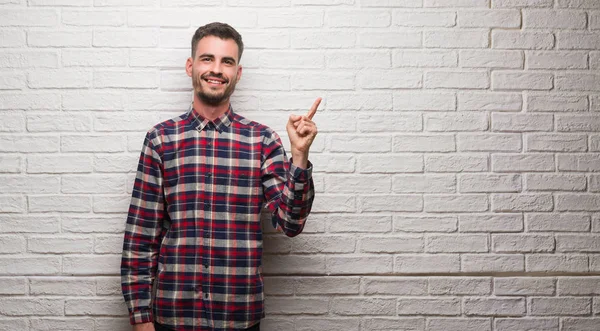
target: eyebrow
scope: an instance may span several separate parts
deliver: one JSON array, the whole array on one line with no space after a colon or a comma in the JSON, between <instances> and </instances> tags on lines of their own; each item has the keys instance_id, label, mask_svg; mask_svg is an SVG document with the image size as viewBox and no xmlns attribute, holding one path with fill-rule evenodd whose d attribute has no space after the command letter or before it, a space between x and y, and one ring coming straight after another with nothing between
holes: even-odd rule
<instances>
[{"instance_id":1,"label":"eyebrow","mask_svg":"<svg viewBox=\"0 0 600 331\"><path fill-rule=\"evenodd\" d=\"M198 56L198 58L207 57L214 58L216 57L212 54L207 53L203 53ZM230 60L234 62L232 63L237 63L236 60L232 57L224 57L221 59L226 60Z\"/></svg>"}]
</instances>

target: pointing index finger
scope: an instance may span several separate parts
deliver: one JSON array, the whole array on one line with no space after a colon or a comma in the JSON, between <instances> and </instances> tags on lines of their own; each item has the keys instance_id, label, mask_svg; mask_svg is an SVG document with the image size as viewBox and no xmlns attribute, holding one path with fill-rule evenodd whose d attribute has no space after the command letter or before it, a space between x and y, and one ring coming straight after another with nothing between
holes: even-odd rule
<instances>
[{"instance_id":1,"label":"pointing index finger","mask_svg":"<svg viewBox=\"0 0 600 331\"><path fill-rule=\"evenodd\" d=\"M322 100L322 98L320 97L316 99L311 108L307 114L307 117L312 120L312 119L316 113L317 109L319 105Z\"/></svg>"}]
</instances>

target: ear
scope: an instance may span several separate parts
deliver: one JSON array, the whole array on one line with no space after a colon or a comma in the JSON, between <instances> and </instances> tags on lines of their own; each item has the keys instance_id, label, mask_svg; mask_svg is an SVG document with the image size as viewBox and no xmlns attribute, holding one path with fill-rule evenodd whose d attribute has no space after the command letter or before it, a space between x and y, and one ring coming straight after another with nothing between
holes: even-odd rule
<instances>
[{"instance_id":1,"label":"ear","mask_svg":"<svg viewBox=\"0 0 600 331\"><path fill-rule=\"evenodd\" d=\"M186 72L189 77L192 77L193 57L189 57L186 62L186 64L185 68Z\"/></svg>"},{"instance_id":2,"label":"ear","mask_svg":"<svg viewBox=\"0 0 600 331\"><path fill-rule=\"evenodd\" d=\"M236 84L241 79L242 75L242 73L243 69L241 65L239 65L237 71L237 79Z\"/></svg>"}]
</instances>

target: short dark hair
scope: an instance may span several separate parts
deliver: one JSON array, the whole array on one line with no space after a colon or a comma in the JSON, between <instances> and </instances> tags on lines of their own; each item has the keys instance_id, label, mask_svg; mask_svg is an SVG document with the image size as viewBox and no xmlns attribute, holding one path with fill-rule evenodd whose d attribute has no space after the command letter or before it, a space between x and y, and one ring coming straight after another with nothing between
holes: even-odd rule
<instances>
[{"instance_id":1,"label":"short dark hair","mask_svg":"<svg viewBox=\"0 0 600 331\"><path fill-rule=\"evenodd\" d=\"M226 23L214 22L200 27L196 30L191 42L191 50L192 58L195 57L196 48L199 41L203 38L207 36L215 36L219 38L224 40L231 39L235 41L238 47L238 63L241 58L243 51L243 44L241 35L232 27Z\"/></svg>"}]
</instances>

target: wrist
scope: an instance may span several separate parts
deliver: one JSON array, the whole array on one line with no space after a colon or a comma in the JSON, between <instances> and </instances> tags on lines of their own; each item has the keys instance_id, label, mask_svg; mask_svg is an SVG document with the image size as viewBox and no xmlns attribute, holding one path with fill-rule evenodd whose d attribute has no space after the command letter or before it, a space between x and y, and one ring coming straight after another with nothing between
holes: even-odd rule
<instances>
[{"instance_id":1,"label":"wrist","mask_svg":"<svg viewBox=\"0 0 600 331\"><path fill-rule=\"evenodd\" d=\"M291 153L292 157L292 163L296 166L300 168L305 169L308 167L308 152L293 151L293 149Z\"/></svg>"}]
</instances>

